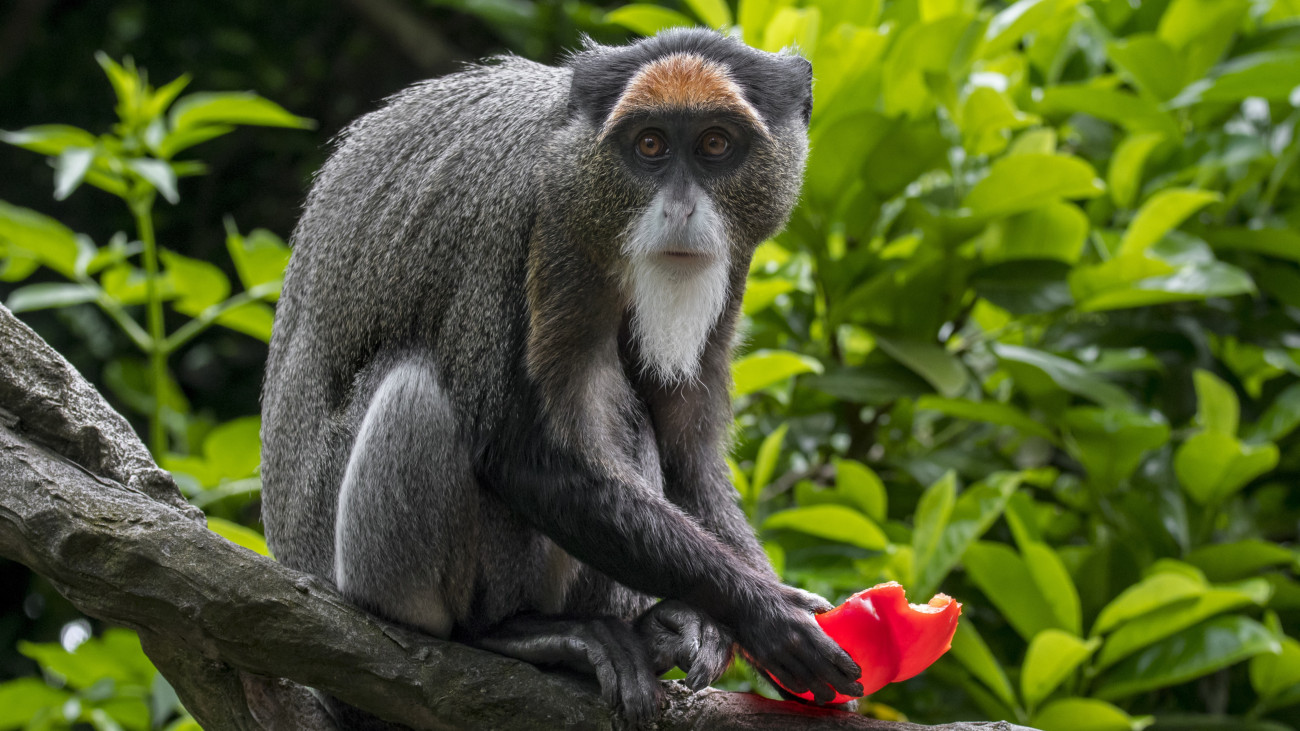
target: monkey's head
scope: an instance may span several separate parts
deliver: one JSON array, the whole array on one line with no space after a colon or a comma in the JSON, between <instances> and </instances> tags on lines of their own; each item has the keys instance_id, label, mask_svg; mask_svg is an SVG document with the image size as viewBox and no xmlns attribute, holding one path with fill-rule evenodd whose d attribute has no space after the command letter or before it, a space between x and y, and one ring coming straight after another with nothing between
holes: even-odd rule
<instances>
[{"instance_id":1,"label":"monkey's head","mask_svg":"<svg viewBox=\"0 0 1300 731\"><path fill-rule=\"evenodd\" d=\"M568 151L572 173L563 176L582 189L593 208L587 220L587 247L600 249L593 258L610 263L621 275L635 335L647 368L669 382L695 377L702 349L729 301L743 295L744 279L754 248L781 228L795 205L802 179L811 106L811 64L798 55L765 53L708 30L675 30L623 47L590 46L573 57Z\"/></svg>"}]
</instances>

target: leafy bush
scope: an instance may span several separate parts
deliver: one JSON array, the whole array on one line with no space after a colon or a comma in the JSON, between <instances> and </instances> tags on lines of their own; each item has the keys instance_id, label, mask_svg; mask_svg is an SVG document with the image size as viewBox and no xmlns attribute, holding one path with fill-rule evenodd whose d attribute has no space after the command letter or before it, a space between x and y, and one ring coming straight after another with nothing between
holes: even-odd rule
<instances>
[{"instance_id":1,"label":"leafy bush","mask_svg":"<svg viewBox=\"0 0 1300 731\"><path fill-rule=\"evenodd\" d=\"M746 302L749 354L737 361L739 463L732 472L749 514L787 578L834 597L889 578L904 583L918 602L940 587L968 604L951 657L908 686L875 696L929 719L963 715L946 689L955 687L985 714L1055 730L1141 728L1155 715L1162 728L1202 728L1210 715L1230 714L1232 728L1272 728L1300 698L1299 590L1295 541L1300 499L1293 487L1300 408L1298 177L1300 101L1300 9L1291 3L1191 0L1160 2L1025 0L1009 5L937 0L882 2L740 2L734 17L724 3L695 0L685 6L710 26L738 24L746 42L771 51L794 45L814 63L815 98L805 192L786 232L757 252ZM610 15L638 33L693 21L674 10L631 4Z\"/></svg>"},{"instance_id":2,"label":"leafy bush","mask_svg":"<svg viewBox=\"0 0 1300 731\"><path fill-rule=\"evenodd\" d=\"M1300 464L1300 244L1296 165L1300 155L1300 7L1287 0L1022 0L1013 4L950 0L741 0L688 0L671 8L633 3L605 17L640 34L683 23L735 28L749 44L772 50L794 45L813 61L816 78L810 154L803 197L786 232L758 249L745 302L747 342L735 367L737 418L733 473L740 500L786 579L836 599L881 580L900 580L919 602L940 589L966 603L966 616L949 657L918 678L874 695L867 711L933 721L984 716L1026 722L1048 731L1205 728L1284 729L1300 701L1300 555L1293 548L1300 519L1300 493L1292 487ZM187 494L211 507L227 495L256 495L256 419L213 430L199 449L176 428L167 467L188 473ZM42 262L124 309L142 303L71 258L45 258L11 224L0 230L12 281ZM228 289L198 305L155 283L177 312L219 323ZM144 248L123 238L104 249L115 267ZM270 234L253 233L238 246L284 255ZM166 188L129 165L117 169L138 187ZM79 164L75 155L55 165L63 190ZM140 373L159 372L136 366L138 391L171 394ZM728 678L734 688L755 682L741 667ZM24 210L5 218L57 224ZM273 280L244 278L247 293Z\"/></svg>"}]
</instances>

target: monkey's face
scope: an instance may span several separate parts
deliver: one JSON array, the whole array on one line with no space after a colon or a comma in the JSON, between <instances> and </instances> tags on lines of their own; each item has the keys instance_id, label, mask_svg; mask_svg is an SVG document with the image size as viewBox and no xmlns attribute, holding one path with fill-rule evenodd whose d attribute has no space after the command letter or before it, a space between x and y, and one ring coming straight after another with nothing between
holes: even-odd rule
<instances>
[{"instance_id":1,"label":"monkey's face","mask_svg":"<svg viewBox=\"0 0 1300 731\"><path fill-rule=\"evenodd\" d=\"M753 249L782 226L797 199L806 153L806 126L810 103L810 66L802 58L762 53L710 32L668 33L624 49L596 49L576 58L571 104L578 113L589 157L576 167L587 179L582 186L603 201L588 234L605 238L605 260L619 270L630 306L631 326L647 368L668 382L695 377L707 338L730 300L739 298Z\"/></svg>"}]
</instances>

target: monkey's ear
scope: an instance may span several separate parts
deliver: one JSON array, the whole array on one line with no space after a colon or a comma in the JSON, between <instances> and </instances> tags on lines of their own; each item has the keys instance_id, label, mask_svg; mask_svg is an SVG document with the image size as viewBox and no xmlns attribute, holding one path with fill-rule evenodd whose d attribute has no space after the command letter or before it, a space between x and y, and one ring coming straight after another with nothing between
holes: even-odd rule
<instances>
[{"instance_id":1,"label":"monkey's ear","mask_svg":"<svg viewBox=\"0 0 1300 731\"><path fill-rule=\"evenodd\" d=\"M802 118L805 126L810 124L813 100L812 93L813 74L811 61L801 56L791 56L792 61L801 74L803 80L802 87L804 94L804 100L801 108Z\"/></svg>"}]
</instances>

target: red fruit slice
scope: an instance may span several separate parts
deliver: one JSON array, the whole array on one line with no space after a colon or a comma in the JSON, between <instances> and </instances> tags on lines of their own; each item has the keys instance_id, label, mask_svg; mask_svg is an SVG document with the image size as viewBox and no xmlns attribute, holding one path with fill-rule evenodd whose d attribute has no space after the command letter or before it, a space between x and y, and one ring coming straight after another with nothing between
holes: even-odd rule
<instances>
[{"instance_id":1,"label":"red fruit slice","mask_svg":"<svg viewBox=\"0 0 1300 731\"><path fill-rule=\"evenodd\" d=\"M889 683L906 680L920 673L949 649L961 611L961 604L942 594L935 595L927 604L919 605L907 603L904 589L897 581L880 584L855 594L838 607L815 617L823 629L861 666L864 695L869 695ZM837 693L833 703L847 702L851 697ZM810 701L813 697L811 691L797 695Z\"/></svg>"}]
</instances>

